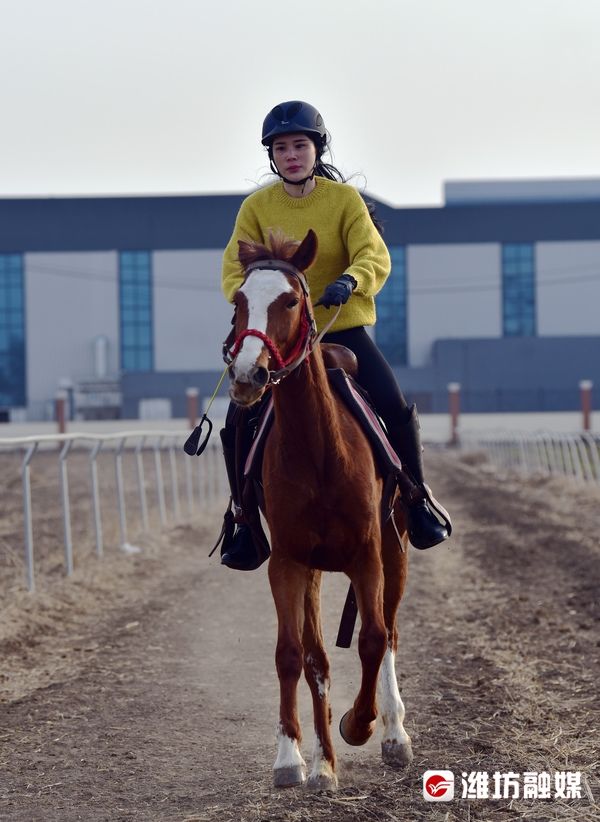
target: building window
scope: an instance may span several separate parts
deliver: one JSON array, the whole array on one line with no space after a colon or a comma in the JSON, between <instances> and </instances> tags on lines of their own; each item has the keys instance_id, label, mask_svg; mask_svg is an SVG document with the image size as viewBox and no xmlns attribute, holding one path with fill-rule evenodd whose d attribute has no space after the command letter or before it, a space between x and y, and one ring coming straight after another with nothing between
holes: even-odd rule
<instances>
[{"instance_id":1,"label":"building window","mask_svg":"<svg viewBox=\"0 0 600 822\"><path fill-rule=\"evenodd\" d=\"M391 273L383 289L376 298L377 312L377 323L375 327L376 341L378 346L390 364L395 365L405 365L407 361L407 346L406 251L405 246L394 246L389 249L392 263Z\"/></svg>"},{"instance_id":2,"label":"building window","mask_svg":"<svg viewBox=\"0 0 600 822\"><path fill-rule=\"evenodd\" d=\"M507 244L502 246L503 317L503 330L504 336L534 336L536 332L535 271L534 244Z\"/></svg>"},{"instance_id":3,"label":"building window","mask_svg":"<svg viewBox=\"0 0 600 822\"><path fill-rule=\"evenodd\" d=\"M153 369L153 330L151 253L146 251L129 251L120 253L120 319L121 365L122 371L148 371Z\"/></svg>"},{"instance_id":4,"label":"building window","mask_svg":"<svg viewBox=\"0 0 600 822\"><path fill-rule=\"evenodd\" d=\"M23 259L21 254L0 254L0 406L9 407L21 407L26 405L25 346L25 321Z\"/></svg>"}]
</instances>

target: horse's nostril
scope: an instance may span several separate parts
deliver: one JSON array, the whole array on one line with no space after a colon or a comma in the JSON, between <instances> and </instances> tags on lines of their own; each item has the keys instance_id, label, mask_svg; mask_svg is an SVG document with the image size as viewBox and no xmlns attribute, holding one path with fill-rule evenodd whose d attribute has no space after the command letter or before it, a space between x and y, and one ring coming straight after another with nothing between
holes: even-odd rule
<instances>
[{"instance_id":1,"label":"horse's nostril","mask_svg":"<svg viewBox=\"0 0 600 822\"><path fill-rule=\"evenodd\" d=\"M268 370L264 367L260 366L256 368L256 369L253 375L253 380L257 385L263 386L267 384L269 375Z\"/></svg>"}]
</instances>

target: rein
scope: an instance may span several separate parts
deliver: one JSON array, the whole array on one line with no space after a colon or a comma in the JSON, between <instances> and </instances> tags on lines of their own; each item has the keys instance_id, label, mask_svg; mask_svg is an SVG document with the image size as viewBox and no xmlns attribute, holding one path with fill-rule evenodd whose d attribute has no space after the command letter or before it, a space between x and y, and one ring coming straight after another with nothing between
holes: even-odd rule
<instances>
[{"instance_id":1,"label":"rein","mask_svg":"<svg viewBox=\"0 0 600 822\"><path fill-rule=\"evenodd\" d=\"M245 270L246 278L253 270L260 269L276 270L291 274L299 283L303 293L304 301L300 332L297 340L288 357L284 360L276 346L268 335L257 329L245 329L235 339L233 330L223 344L223 359L228 366L232 365L240 350L244 340L248 337L253 336L258 338L264 343L277 366L277 371L269 371L268 385L276 384L291 373L309 356L313 349L336 321L342 306L339 306L333 317L318 335L315 320L309 308L309 290L304 274L289 262L281 260L262 260L250 264Z\"/></svg>"}]
</instances>

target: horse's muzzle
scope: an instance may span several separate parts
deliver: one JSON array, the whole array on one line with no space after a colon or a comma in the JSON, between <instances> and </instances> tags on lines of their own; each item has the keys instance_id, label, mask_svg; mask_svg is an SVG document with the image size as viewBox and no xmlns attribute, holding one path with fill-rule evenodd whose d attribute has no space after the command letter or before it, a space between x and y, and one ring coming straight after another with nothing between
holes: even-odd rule
<instances>
[{"instance_id":1,"label":"horse's muzzle","mask_svg":"<svg viewBox=\"0 0 600 822\"><path fill-rule=\"evenodd\" d=\"M243 407L248 407L253 405L261 399L264 393L266 382L268 382L268 371L267 374L267 380L263 383L233 380L230 386L229 393L233 402Z\"/></svg>"}]
</instances>

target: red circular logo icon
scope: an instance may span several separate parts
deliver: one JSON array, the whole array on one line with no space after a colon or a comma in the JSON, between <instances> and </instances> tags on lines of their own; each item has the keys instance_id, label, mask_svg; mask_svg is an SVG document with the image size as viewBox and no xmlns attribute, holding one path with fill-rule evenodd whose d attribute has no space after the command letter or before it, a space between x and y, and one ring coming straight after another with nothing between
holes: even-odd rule
<instances>
[{"instance_id":1,"label":"red circular logo icon","mask_svg":"<svg viewBox=\"0 0 600 822\"><path fill-rule=\"evenodd\" d=\"M425 788L428 794L437 798L442 798L451 786L451 783L445 778L439 774L434 774L425 781Z\"/></svg>"}]
</instances>

